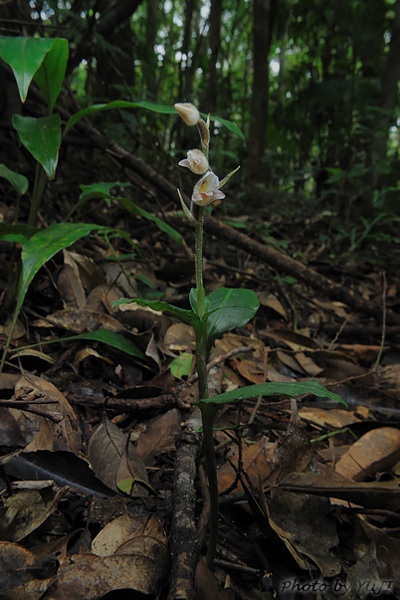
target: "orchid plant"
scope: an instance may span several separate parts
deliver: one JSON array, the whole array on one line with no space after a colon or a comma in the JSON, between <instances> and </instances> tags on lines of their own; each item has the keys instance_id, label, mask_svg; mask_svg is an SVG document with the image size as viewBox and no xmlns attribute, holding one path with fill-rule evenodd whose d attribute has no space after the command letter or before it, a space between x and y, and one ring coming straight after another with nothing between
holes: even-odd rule
<instances>
[{"instance_id":1,"label":"orchid plant","mask_svg":"<svg viewBox=\"0 0 400 600\"><path fill-rule=\"evenodd\" d=\"M196 337L196 365L198 377L198 404L201 414L204 452L210 500L209 532L206 561L209 566L213 563L217 547L219 511L218 484L213 434L213 425L215 416L220 405L259 396L283 396L294 398L310 393L320 397L327 397L343 403L339 396L327 390L317 381L311 381L291 383L279 383L271 382L253 385L209 397L207 371L208 357L215 340L234 328L245 326L255 315L259 307L258 295L252 290L240 289L220 288L206 295L203 283L203 230L205 209L212 203L225 197L221 189L239 168L239 166L220 181L218 177L212 170L209 163L210 119L204 120L195 106L190 103L176 103L175 108L186 124L191 127L197 127L200 137L201 149L190 149L187 153L187 157L179 161L180 166L187 168L201 178L195 183L188 208L179 189L178 193L184 213L194 228L195 236L195 250L194 255L196 287L189 292L190 309L184 309L160 300L149 300L144 298L122 299L113 303L113 306L132 302L171 314L179 320L188 322L193 327Z\"/></svg>"}]
</instances>

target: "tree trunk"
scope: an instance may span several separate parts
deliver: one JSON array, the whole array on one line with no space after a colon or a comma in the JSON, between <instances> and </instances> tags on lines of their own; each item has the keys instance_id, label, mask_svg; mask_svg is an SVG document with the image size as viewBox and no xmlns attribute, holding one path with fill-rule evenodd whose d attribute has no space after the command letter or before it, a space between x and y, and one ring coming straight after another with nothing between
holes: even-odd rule
<instances>
[{"instance_id":1,"label":"tree trunk","mask_svg":"<svg viewBox=\"0 0 400 600\"><path fill-rule=\"evenodd\" d=\"M397 90L400 77L400 0L397 1L394 7L395 15L392 23L389 49L382 69L381 82L380 99L378 105L380 112L375 131L375 135L372 140L370 148L370 159L372 170L372 189L377 188L379 177L379 172L374 167L378 161L382 161L386 158L389 129L393 121L393 117Z\"/></svg>"},{"instance_id":2,"label":"tree trunk","mask_svg":"<svg viewBox=\"0 0 400 600\"><path fill-rule=\"evenodd\" d=\"M271 34L278 0L253 0L253 70L252 93L250 113L249 148L249 160L248 164L249 176L253 183L267 183L268 179L267 170L263 160L265 147L267 128L269 89L269 55L271 43Z\"/></svg>"},{"instance_id":3,"label":"tree trunk","mask_svg":"<svg viewBox=\"0 0 400 600\"><path fill-rule=\"evenodd\" d=\"M221 34L222 0L212 0L211 5L209 19L209 35L211 55L210 56L208 68L208 85L206 89L206 99L204 103L204 109L210 113L215 113L217 105L217 90L218 86L217 65L221 41Z\"/></svg>"}]
</instances>

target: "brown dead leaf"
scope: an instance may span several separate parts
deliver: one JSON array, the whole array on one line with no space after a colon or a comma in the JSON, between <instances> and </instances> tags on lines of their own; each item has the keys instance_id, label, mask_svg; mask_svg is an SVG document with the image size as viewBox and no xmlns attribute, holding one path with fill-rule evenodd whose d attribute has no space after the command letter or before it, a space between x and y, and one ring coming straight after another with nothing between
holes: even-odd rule
<instances>
[{"instance_id":1,"label":"brown dead leaf","mask_svg":"<svg viewBox=\"0 0 400 600\"><path fill-rule=\"evenodd\" d=\"M42 600L96 600L108 592L122 589L133 590L142 594L157 595L159 594L167 576L168 570L168 555L166 545L154 545L149 554L136 553L120 555L115 555L102 557L91 554L84 554L74 555L69 559L61 563L56 582L50 588Z\"/></svg>"},{"instance_id":2,"label":"brown dead leaf","mask_svg":"<svg viewBox=\"0 0 400 600\"><path fill-rule=\"evenodd\" d=\"M110 488L117 491L121 490L134 497L148 496L149 485L146 469L136 449L129 440L129 436L125 434L104 415L102 424L96 430L90 440L88 450L88 458L97 477Z\"/></svg>"},{"instance_id":3,"label":"brown dead leaf","mask_svg":"<svg viewBox=\"0 0 400 600\"><path fill-rule=\"evenodd\" d=\"M39 448L36 441L33 446L28 446L25 450L29 451L38 449L65 450L78 454L82 444L80 427L78 419L69 403L60 391L49 381L26 372L18 381L15 388L16 399L20 398L26 400L26 398L48 400L54 403L48 405L48 409L55 414L59 414L61 418L58 424L27 412L13 409L13 414L26 440L31 443L40 431L46 435L45 448ZM51 432L51 441L48 436L49 428Z\"/></svg>"},{"instance_id":4,"label":"brown dead leaf","mask_svg":"<svg viewBox=\"0 0 400 600\"><path fill-rule=\"evenodd\" d=\"M349 411L342 409L333 409L327 410L319 408L309 407L299 407L299 417L307 422L324 427L328 426L335 429L339 429L347 426L353 423L360 422L360 418L356 416L355 412ZM368 409L365 407L360 407L360 412L367 416L368 416Z\"/></svg>"},{"instance_id":5,"label":"brown dead leaf","mask_svg":"<svg viewBox=\"0 0 400 600\"><path fill-rule=\"evenodd\" d=\"M263 332L264 336L272 339L278 342L282 342L286 344L291 350L297 351L307 349L319 349L319 344L314 340L304 335L288 329L270 329Z\"/></svg>"},{"instance_id":6,"label":"brown dead leaf","mask_svg":"<svg viewBox=\"0 0 400 600\"><path fill-rule=\"evenodd\" d=\"M356 481L362 481L380 471L390 469L400 458L400 430L396 428L386 427L382 427L368 432L355 442L351 447L339 460L335 467L337 472Z\"/></svg>"},{"instance_id":7,"label":"brown dead leaf","mask_svg":"<svg viewBox=\"0 0 400 600\"><path fill-rule=\"evenodd\" d=\"M221 339L216 341L216 354L226 353L241 347L251 347L253 352L240 355L240 354L234 356L230 359L230 363L235 370L245 379L255 384L265 382L266 376L265 372L266 366L266 353L267 349L261 341L255 338L250 338L231 333L227 333Z\"/></svg>"},{"instance_id":8,"label":"brown dead leaf","mask_svg":"<svg viewBox=\"0 0 400 600\"><path fill-rule=\"evenodd\" d=\"M195 575L195 586L196 600L235 600L235 595L232 589L226 588L221 591L214 574L209 568L204 561L202 557L197 564Z\"/></svg>"},{"instance_id":9,"label":"brown dead leaf","mask_svg":"<svg viewBox=\"0 0 400 600\"><path fill-rule=\"evenodd\" d=\"M286 320L287 318L287 313L279 299L274 295L270 293L263 291L258 291L258 295L261 306L265 306L273 310L281 316Z\"/></svg>"},{"instance_id":10,"label":"brown dead leaf","mask_svg":"<svg viewBox=\"0 0 400 600\"><path fill-rule=\"evenodd\" d=\"M6 408L0 406L0 446L5 446L13 448L21 447L24 443L24 439L21 433L21 431L13 414Z\"/></svg>"},{"instance_id":11,"label":"brown dead leaf","mask_svg":"<svg viewBox=\"0 0 400 600\"><path fill-rule=\"evenodd\" d=\"M122 331L126 328L115 318L102 312L85 309L64 309L56 312L48 316L46 320L42 319L38 319L32 323L35 327L43 327L47 328L56 326L76 334L97 329L99 325L103 328L117 332Z\"/></svg>"},{"instance_id":12,"label":"brown dead leaf","mask_svg":"<svg viewBox=\"0 0 400 600\"><path fill-rule=\"evenodd\" d=\"M135 551L140 552L139 546L141 542L145 543L144 538L150 538L166 546L167 542L165 534L159 521L155 515L148 517L134 517L128 513L115 519L109 523L97 534L92 543L92 552L99 556L109 556L115 553L122 554L131 554L133 550L126 552L127 547L125 543L135 538L137 547Z\"/></svg>"},{"instance_id":13,"label":"brown dead leaf","mask_svg":"<svg viewBox=\"0 0 400 600\"><path fill-rule=\"evenodd\" d=\"M256 444L252 444L244 447L242 455L243 467L253 485L257 488L270 476L275 467L275 455L278 444L269 442L267 437L263 436ZM236 470L227 462L218 469L218 485L220 493L229 488L236 478ZM238 469L238 452L230 460ZM237 489L242 490L240 482Z\"/></svg>"},{"instance_id":14,"label":"brown dead leaf","mask_svg":"<svg viewBox=\"0 0 400 600\"><path fill-rule=\"evenodd\" d=\"M65 263L64 267L59 272L57 280L57 288L63 301L64 308L83 309L86 303L86 294L79 276L79 272L77 267L72 261L72 264Z\"/></svg>"},{"instance_id":15,"label":"brown dead leaf","mask_svg":"<svg viewBox=\"0 0 400 600\"><path fill-rule=\"evenodd\" d=\"M56 492L51 485L43 489L20 490L16 492L8 498L3 499L3 509L0 515L0 524L1 538L8 541L17 542L29 535L45 522L50 515L55 511L61 498L65 495L67 488L63 488Z\"/></svg>"},{"instance_id":16,"label":"brown dead leaf","mask_svg":"<svg viewBox=\"0 0 400 600\"><path fill-rule=\"evenodd\" d=\"M287 367L293 371L300 374L304 376L305 371L297 361L295 356L279 349L276 354L279 360Z\"/></svg>"},{"instance_id":17,"label":"brown dead leaf","mask_svg":"<svg viewBox=\"0 0 400 600\"><path fill-rule=\"evenodd\" d=\"M178 409L171 409L151 423L143 433L139 436L136 447L139 455L143 461L145 465L149 466L155 464L155 459L159 454L170 451L174 449L176 440L180 432L181 426L181 416Z\"/></svg>"},{"instance_id":18,"label":"brown dead leaf","mask_svg":"<svg viewBox=\"0 0 400 600\"><path fill-rule=\"evenodd\" d=\"M170 350L177 351L191 351L195 350L195 337L193 328L189 325L182 323L174 323L166 330L163 341L165 346Z\"/></svg>"},{"instance_id":19,"label":"brown dead leaf","mask_svg":"<svg viewBox=\"0 0 400 600\"><path fill-rule=\"evenodd\" d=\"M51 581L57 570L58 562L54 557L45 555L38 556L32 553L18 544L5 541L0 541L0 588L2 597L12 600L39 600L50 585Z\"/></svg>"},{"instance_id":20,"label":"brown dead leaf","mask_svg":"<svg viewBox=\"0 0 400 600\"><path fill-rule=\"evenodd\" d=\"M280 487L289 491L301 492L326 496L341 499L369 508L383 508L386 510L398 511L400 508L400 489L396 480L384 482L355 482L343 477L342 481L307 472L308 473L292 473L286 476L279 484Z\"/></svg>"},{"instance_id":21,"label":"brown dead leaf","mask_svg":"<svg viewBox=\"0 0 400 600\"><path fill-rule=\"evenodd\" d=\"M306 563L310 560L317 565L322 575L327 577L331 577L338 574L341 569L341 564L335 557L331 550L338 545L339 541L336 530L336 521L331 515L330 501L326 498L316 497L305 494L296 494L287 492L275 487L269 506L269 521L271 526L283 541L295 560L302 569L307 568Z\"/></svg>"}]
</instances>

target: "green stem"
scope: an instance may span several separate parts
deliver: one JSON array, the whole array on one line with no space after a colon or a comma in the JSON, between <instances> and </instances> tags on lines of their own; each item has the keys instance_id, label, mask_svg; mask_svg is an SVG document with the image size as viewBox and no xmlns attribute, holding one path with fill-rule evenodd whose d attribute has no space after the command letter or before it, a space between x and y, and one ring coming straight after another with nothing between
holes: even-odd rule
<instances>
[{"instance_id":1,"label":"green stem","mask_svg":"<svg viewBox=\"0 0 400 600\"><path fill-rule=\"evenodd\" d=\"M39 163L37 163L35 176L35 180L31 203L30 211L28 219L28 226L34 226L36 222L37 215L38 213L47 179L46 173Z\"/></svg>"},{"instance_id":2,"label":"green stem","mask_svg":"<svg viewBox=\"0 0 400 600\"><path fill-rule=\"evenodd\" d=\"M210 503L209 532L208 545L206 557L206 564L211 567L215 556L218 537L219 506L218 485L213 430L213 423L217 408L213 405L207 404L200 402L200 406L202 417L204 448Z\"/></svg>"},{"instance_id":3,"label":"green stem","mask_svg":"<svg viewBox=\"0 0 400 600\"><path fill-rule=\"evenodd\" d=\"M194 205L192 209L195 220L195 265L197 296L197 314L202 321L196 332L196 361L198 377L199 405L202 416L204 450L210 502L209 535L206 562L208 566L212 565L215 556L218 536L219 507L218 486L213 430L214 418L217 410L214 405L202 402L208 397L207 367L208 351L207 321L203 319L205 312L205 295L203 283L203 225L205 208Z\"/></svg>"}]
</instances>

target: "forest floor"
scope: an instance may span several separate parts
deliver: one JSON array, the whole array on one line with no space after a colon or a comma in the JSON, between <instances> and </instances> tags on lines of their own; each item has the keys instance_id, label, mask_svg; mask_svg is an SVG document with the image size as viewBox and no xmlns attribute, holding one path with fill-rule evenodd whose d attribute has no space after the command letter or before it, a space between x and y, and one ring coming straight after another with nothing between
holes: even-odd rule
<instances>
[{"instance_id":1,"label":"forest floor","mask_svg":"<svg viewBox=\"0 0 400 600\"><path fill-rule=\"evenodd\" d=\"M323 278L312 286L206 231L204 279L207 293L219 287L246 287L258 293L261 309L247 326L224 335L215 345L210 358L210 385L215 394L251 384L316 380L342 397L346 404L309 396L296 401L280 397L256 398L222 406L216 418L215 434L220 500L220 532L214 571L210 571L201 560L207 540L207 490L195 403L197 399L193 331L170 316L131 303L112 308L113 301L138 295L163 300L186 308L193 281L192 230L176 213L163 215L184 236L185 244L178 245L146 218L129 216L118 201L96 207L92 203L80 220L107 223L128 231L137 246L135 253L123 237L111 241L94 234L59 253L38 272L28 292L0 379L0 440L2 456L0 597L16 600L122 598L182 598L211 599L330 598L400 597L400 404L399 247L393 244L391 225L382 226L379 237L362 239L357 249L346 255L346 245L325 244L333 236L328 219L274 221L271 235L262 236L260 222L237 221L241 232L316 271ZM325 277L378 310L376 316L367 315L317 287ZM113 346L90 339L62 339L105 329L120 334ZM6 282L11 269L9 246L4 242L0 256L1 277ZM179 522L194 536L176 540ZM137 356L123 346L121 338L137 345ZM176 484L184 474L187 489ZM195 592L190 587L196 571ZM7 322L1 339L6 340Z\"/></svg>"}]
</instances>

